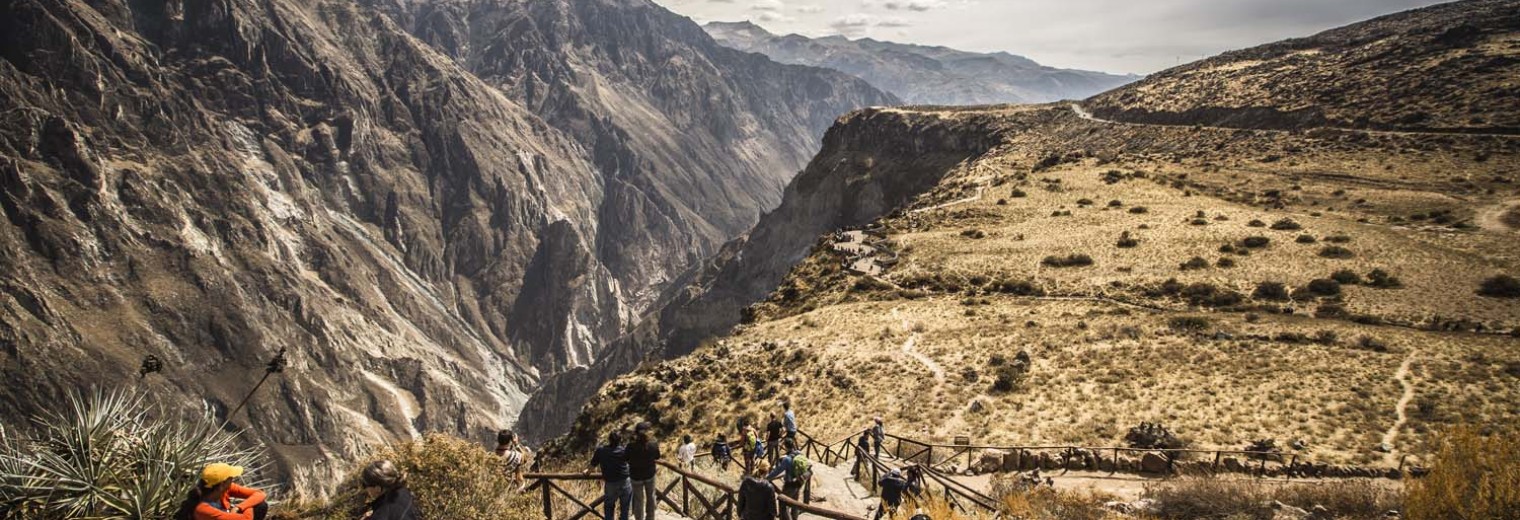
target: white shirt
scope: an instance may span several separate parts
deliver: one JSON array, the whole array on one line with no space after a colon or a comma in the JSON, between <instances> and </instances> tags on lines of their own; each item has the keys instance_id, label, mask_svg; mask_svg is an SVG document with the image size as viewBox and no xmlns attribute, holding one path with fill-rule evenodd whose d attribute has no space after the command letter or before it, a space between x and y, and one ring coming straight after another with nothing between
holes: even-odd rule
<instances>
[{"instance_id":1,"label":"white shirt","mask_svg":"<svg viewBox=\"0 0 1520 520\"><path fill-rule=\"evenodd\" d=\"M694 442L685 444L679 447L677 453L678 460L683 464L691 464L695 458L697 448Z\"/></svg>"}]
</instances>

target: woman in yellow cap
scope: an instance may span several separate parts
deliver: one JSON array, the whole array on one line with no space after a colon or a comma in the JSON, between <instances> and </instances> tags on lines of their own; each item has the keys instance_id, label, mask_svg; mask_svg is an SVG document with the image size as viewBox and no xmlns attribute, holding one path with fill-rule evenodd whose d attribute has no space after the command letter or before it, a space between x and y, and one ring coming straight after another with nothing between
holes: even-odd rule
<instances>
[{"instance_id":1,"label":"woman in yellow cap","mask_svg":"<svg viewBox=\"0 0 1520 520\"><path fill-rule=\"evenodd\" d=\"M243 474L244 468L223 463L214 463L206 466L202 471L200 484L190 491L176 518L182 520L263 520L269 511L265 492L237 485L235 480ZM239 500L235 505L233 499Z\"/></svg>"}]
</instances>

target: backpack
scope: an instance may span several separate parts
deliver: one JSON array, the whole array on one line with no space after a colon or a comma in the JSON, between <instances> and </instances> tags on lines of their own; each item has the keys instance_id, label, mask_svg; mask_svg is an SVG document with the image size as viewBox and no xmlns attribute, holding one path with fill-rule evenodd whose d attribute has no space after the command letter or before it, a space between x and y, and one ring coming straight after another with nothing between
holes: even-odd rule
<instances>
[{"instance_id":1,"label":"backpack","mask_svg":"<svg viewBox=\"0 0 1520 520\"><path fill-rule=\"evenodd\" d=\"M744 445L746 451L752 452L756 451L756 445L759 444L754 431L752 430L747 430L745 434Z\"/></svg>"},{"instance_id":2,"label":"backpack","mask_svg":"<svg viewBox=\"0 0 1520 520\"><path fill-rule=\"evenodd\" d=\"M807 476L810 470L811 463L806 457L800 454L796 454L792 456L790 467L787 474L787 481L792 482L800 481Z\"/></svg>"}]
</instances>

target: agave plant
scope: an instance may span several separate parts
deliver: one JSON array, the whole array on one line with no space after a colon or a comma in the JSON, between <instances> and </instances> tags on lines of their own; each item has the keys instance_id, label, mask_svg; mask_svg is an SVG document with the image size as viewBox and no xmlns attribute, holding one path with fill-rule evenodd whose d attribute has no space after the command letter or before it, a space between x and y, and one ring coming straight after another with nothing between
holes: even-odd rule
<instances>
[{"instance_id":1,"label":"agave plant","mask_svg":"<svg viewBox=\"0 0 1520 520\"><path fill-rule=\"evenodd\" d=\"M246 467L253 486L268 461L262 449L241 442L237 435L225 430L208 407L197 414L171 414L149 402L136 390L71 394L66 407L33 417L34 430L29 437L0 429L0 516L47 519L57 518L126 519L170 517L197 480L199 469L210 462L223 462Z\"/></svg>"}]
</instances>

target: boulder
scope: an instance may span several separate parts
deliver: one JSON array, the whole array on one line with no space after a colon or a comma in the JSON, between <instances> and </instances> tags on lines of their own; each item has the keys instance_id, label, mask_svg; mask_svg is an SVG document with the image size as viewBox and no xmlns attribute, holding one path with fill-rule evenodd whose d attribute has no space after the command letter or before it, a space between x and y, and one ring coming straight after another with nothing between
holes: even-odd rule
<instances>
[{"instance_id":1,"label":"boulder","mask_svg":"<svg viewBox=\"0 0 1520 520\"><path fill-rule=\"evenodd\" d=\"M1060 461L1056 458L1045 452L1040 453L1040 468L1047 470L1051 470L1060 469Z\"/></svg>"},{"instance_id":2,"label":"boulder","mask_svg":"<svg viewBox=\"0 0 1520 520\"><path fill-rule=\"evenodd\" d=\"M1003 453L998 451L983 451L971 467L973 471L979 474L988 474L998 472L1002 467Z\"/></svg>"},{"instance_id":3,"label":"boulder","mask_svg":"<svg viewBox=\"0 0 1520 520\"><path fill-rule=\"evenodd\" d=\"M1007 452L1003 452L1000 467L1001 471L1006 472L1016 472L1020 470L1020 459L1018 451L1009 451Z\"/></svg>"},{"instance_id":4,"label":"boulder","mask_svg":"<svg viewBox=\"0 0 1520 520\"><path fill-rule=\"evenodd\" d=\"M1139 465L1141 472L1155 474L1164 474L1169 472L1169 465L1167 459L1156 453L1146 453L1141 457Z\"/></svg>"},{"instance_id":5,"label":"boulder","mask_svg":"<svg viewBox=\"0 0 1520 520\"><path fill-rule=\"evenodd\" d=\"M1019 471L1025 471L1032 470L1038 468L1038 460L1029 450L1022 450L1020 456L1020 464Z\"/></svg>"}]
</instances>

